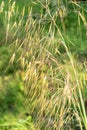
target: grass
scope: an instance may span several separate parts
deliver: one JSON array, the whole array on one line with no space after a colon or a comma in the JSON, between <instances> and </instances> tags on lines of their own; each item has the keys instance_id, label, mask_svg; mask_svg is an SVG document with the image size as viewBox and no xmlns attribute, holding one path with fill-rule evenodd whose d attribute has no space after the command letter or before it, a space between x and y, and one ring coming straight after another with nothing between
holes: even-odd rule
<instances>
[{"instance_id":1,"label":"grass","mask_svg":"<svg viewBox=\"0 0 87 130\"><path fill-rule=\"evenodd\" d=\"M0 38L2 42L0 46L0 83L0 87L1 91L0 98L1 107L0 114L2 119L0 122L0 129L7 130L11 129L12 130L47 130L75 130L79 129L82 130L87 129L87 113L86 109L87 99L86 93L87 80L87 76L86 71L87 71L86 38L86 6L82 3L69 2L65 1L64 3L60 1L56 4L49 1L39 1L39 0L29 3L29 7L25 5L20 6L20 2L24 4L22 0L19 2L14 3L14 2L9 0L7 7L2 5L2 11L0 12L2 27L2 35ZM19 6L18 8L17 3ZM7 13L4 12L7 11Z\"/></svg>"}]
</instances>

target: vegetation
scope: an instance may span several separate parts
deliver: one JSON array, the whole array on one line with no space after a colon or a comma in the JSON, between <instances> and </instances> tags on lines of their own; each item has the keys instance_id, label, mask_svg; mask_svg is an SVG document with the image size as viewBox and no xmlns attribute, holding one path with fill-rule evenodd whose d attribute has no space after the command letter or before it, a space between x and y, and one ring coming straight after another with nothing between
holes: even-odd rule
<instances>
[{"instance_id":1,"label":"vegetation","mask_svg":"<svg viewBox=\"0 0 87 130\"><path fill-rule=\"evenodd\" d=\"M1 31L0 40L0 114L1 118L0 123L0 130L87 130L87 67L87 47L86 43L87 31L87 16L86 4L83 2L64 1L56 0L52 1L50 0L46 1L38 0L34 0L30 2L29 0L25 1L21 0L19 1L15 0L11 0L5 1L0 0L0 33Z\"/></svg>"}]
</instances>

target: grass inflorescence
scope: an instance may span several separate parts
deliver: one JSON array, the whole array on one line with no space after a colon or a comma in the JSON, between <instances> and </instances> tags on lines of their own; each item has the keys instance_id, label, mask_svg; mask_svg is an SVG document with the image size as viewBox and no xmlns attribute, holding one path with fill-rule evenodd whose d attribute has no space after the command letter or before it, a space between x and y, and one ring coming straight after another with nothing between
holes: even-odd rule
<instances>
[{"instance_id":1,"label":"grass inflorescence","mask_svg":"<svg viewBox=\"0 0 87 130\"><path fill-rule=\"evenodd\" d=\"M87 31L86 27L87 23L86 18L86 12L87 14L86 6L83 2L63 1L57 1L53 2L50 0L39 1L41 0L32 1L30 4L23 6L18 6L16 1L9 0L7 6L5 2L2 1L0 4L0 15L1 17L0 21L2 28L1 36L0 37L1 41L0 45L1 55L0 68L1 66L0 79L1 88L0 86L1 94L0 93L1 108L1 115L2 119L0 122L0 129L25 130L74 130L80 129L81 130L87 129L87 113L86 109L87 101L86 91L87 81L87 68L86 39ZM12 118L12 122L8 119L11 117ZM5 113L2 112L5 111Z\"/></svg>"}]
</instances>

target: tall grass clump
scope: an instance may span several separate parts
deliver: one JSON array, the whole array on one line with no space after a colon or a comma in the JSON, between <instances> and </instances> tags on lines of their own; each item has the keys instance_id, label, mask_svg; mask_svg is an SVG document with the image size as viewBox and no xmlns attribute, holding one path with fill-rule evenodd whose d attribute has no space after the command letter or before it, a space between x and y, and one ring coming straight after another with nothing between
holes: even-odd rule
<instances>
[{"instance_id":1,"label":"tall grass clump","mask_svg":"<svg viewBox=\"0 0 87 130\"><path fill-rule=\"evenodd\" d=\"M10 63L14 64L14 61L17 55L17 52L20 52L20 54L16 60L18 65L20 63L19 72L20 70L20 75L23 85L22 91L23 95L23 106L24 110L20 113L22 117L25 114L30 117L31 116L34 123L35 130L74 130L80 129L82 130L87 129L87 114L85 105L87 101L86 96L86 85L87 76L86 72L87 68L86 64L86 60L80 62L79 56L86 58L85 56L82 56L84 52L82 45L75 37L75 30L77 36L81 38L82 34L81 33L81 29L84 30L84 35L86 35L84 26L86 25L85 11L83 8L83 6L78 3L74 2L60 1L55 0L55 2L50 1L41 1L37 0L32 2L32 6L28 8L28 13L26 14L25 11L26 8L24 7L22 12L18 15L18 8L15 2L11 3L11 1L9 0L8 6L8 10L5 14L5 26L6 32L4 40L6 45L9 49L14 48L14 52L10 60ZM26 117L23 123L18 122L27 130L29 129L30 123L29 125ZM38 6L39 10L35 13L36 7ZM70 14L70 9L71 7L71 12L72 18L69 18ZM78 51L78 46L82 47L82 49ZM71 39L70 31L71 33L73 39ZM82 50L83 53L78 53ZM34 127L30 127L32 130ZM77 47L77 52L76 50Z\"/></svg>"}]
</instances>

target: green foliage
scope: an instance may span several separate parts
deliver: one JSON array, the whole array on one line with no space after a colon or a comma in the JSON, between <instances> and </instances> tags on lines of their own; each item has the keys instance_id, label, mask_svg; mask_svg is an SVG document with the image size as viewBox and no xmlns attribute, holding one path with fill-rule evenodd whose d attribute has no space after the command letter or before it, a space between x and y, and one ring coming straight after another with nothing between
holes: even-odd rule
<instances>
[{"instance_id":1,"label":"green foliage","mask_svg":"<svg viewBox=\"0 0 87 130\"><path fill-rule=\"evenodd\" d=\"M0 75L3 75L3 77L6 73L7 75L13 73L17 70L21 68L21 67L17 62L17 60L20 56L20 51L16 53L17 57L16 55L16 59L14 59L14 64L11 64L10 61L11 58L14 53L14 52L16 49L16 47L12 48L14 47L11 48L6 46L1 46L0 49L0 56L1 54L0 61Z\"/></svg>"},{"instance_id":2,"label":"green foliage","mask_svg":"<svg viewBox=\"0 0 87 130\"><path fill-rule=\"evenodd\" d=\"M0 109L2 112L9 112L7 111L12 112L13 110L14 114L17 110L18 112L18 108L20 110L23 106L22 101L23 103L23 96L21 90L22 84L18 76L17 75L13 75L15 76L13 77L9 75L10 76L5 76L4 78L4 76L0 78L1 82L0 83L1 83L0 92L0 106L1 104Z\"/></svg>"}]
</instances>

